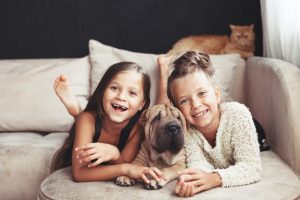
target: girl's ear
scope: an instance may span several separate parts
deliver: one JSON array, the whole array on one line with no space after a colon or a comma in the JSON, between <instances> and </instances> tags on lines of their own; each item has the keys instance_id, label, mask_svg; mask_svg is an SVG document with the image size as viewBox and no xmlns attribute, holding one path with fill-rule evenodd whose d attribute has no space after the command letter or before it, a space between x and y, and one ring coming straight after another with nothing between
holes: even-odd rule
<instances>
[{"instance_id":1,"label":"girl's ear","mask_svg":"<svg viewBox=\"0 0 300 200\"><path fill-rule=\"evenodd\" d=\"M221 92L219 87L216 87L215 91L218 104L222 103L221 102Z\"/></svg>"},{"instance_id":2,"label":"girl's ear","mask_svg":"<svg viewBox=\"0 0 300 200\"><path fill-rule=\"evenodd\" d=\"M145 101L143 101L143 102L139 107L138 109L140 112L143 108L145 104Z\"/></svg>"},{"instance_id":3,"label":"girl's ear","mask_svg":"<svg viewBox=\"0 0 300 200\"><path fill-rule=\"evenodd\" d=\"M143 127L145 124L149 116L149 114L148 109L146 110L144 110L141 115L139 119L139 125Z\"/></svg>"}]
</instances>

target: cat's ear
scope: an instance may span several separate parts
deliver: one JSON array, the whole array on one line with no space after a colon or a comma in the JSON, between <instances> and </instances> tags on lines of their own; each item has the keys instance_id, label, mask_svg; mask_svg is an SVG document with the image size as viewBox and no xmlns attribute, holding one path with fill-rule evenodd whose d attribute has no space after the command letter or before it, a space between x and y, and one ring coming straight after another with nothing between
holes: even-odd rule
<instances>
[{"instance_id":1,"label":"cat's ear","mask_svg":"<svg viewBox=\"0 0 300 200\"><path fill-rule=\"evenodd\" d=\"M234 30L236 26L231 24L229 25L231 30L232 32Z\"/></svg>"},{"instance_id":2,"label":"cat's ear","mask_svg":"<svg viewBox=\"0 0 300 200\"><path fill-rule=\"evenodd\" d=\"M251 31L253 31L254 27L254 24L252 24L249 26Z\"/></svg>"}]
</instances>

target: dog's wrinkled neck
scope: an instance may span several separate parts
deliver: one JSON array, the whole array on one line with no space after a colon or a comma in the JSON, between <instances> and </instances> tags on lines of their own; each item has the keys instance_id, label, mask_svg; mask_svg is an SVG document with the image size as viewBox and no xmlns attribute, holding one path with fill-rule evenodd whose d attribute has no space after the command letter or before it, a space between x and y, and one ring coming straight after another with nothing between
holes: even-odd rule
<instances>
[{"instance_id":1,"label":"dog's wrinkled neck","mask_svg":"<svg viewBox=\"0 0 300 200\"><path fill-rule=\"evenodd\" d=\"M150 154L151 160L155 162L160 161L165 164L170 165L171 165L175 164L176 160L174 158L174 154L169 151L167 151L163 153L159 153L154 150L155 151L150 151Z\"/></svg>"}]
</instances>

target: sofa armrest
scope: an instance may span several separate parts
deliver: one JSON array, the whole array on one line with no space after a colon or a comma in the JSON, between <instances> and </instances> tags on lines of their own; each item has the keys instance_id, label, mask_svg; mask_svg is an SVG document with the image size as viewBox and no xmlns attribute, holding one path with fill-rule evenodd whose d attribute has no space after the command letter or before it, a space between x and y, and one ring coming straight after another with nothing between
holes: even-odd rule
<instances>
[{"instance_id":1,"label":"sofa armrest","mask_svg":"<svg viewBox=\"0 0 300 200\"><path fill-rule=\"evenodd\" d=\"M298 118L300 115L300 69L293 65L284 61L276 59L257 57L252 57L247 60L246 66L245 79L246 103L254 117L260 122L265 130L267 141L273 151L275 152L300 175L300 121Z\"/></svg>"}]
</instances>

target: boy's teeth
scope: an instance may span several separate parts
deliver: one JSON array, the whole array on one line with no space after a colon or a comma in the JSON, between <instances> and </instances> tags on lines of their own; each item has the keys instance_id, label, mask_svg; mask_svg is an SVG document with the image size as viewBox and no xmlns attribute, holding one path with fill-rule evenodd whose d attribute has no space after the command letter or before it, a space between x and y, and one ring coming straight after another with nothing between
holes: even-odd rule
<instances>
[{"instance_id":1,"label":"boy's teeth","mask_svg":"<svg viewBox=\"0 0 300 200\"><path fill-rule=\"evenodd\" d=\"M197 117L203 116L205 114L205 110L195 115Z\"/></svg>"}]
</instances>

